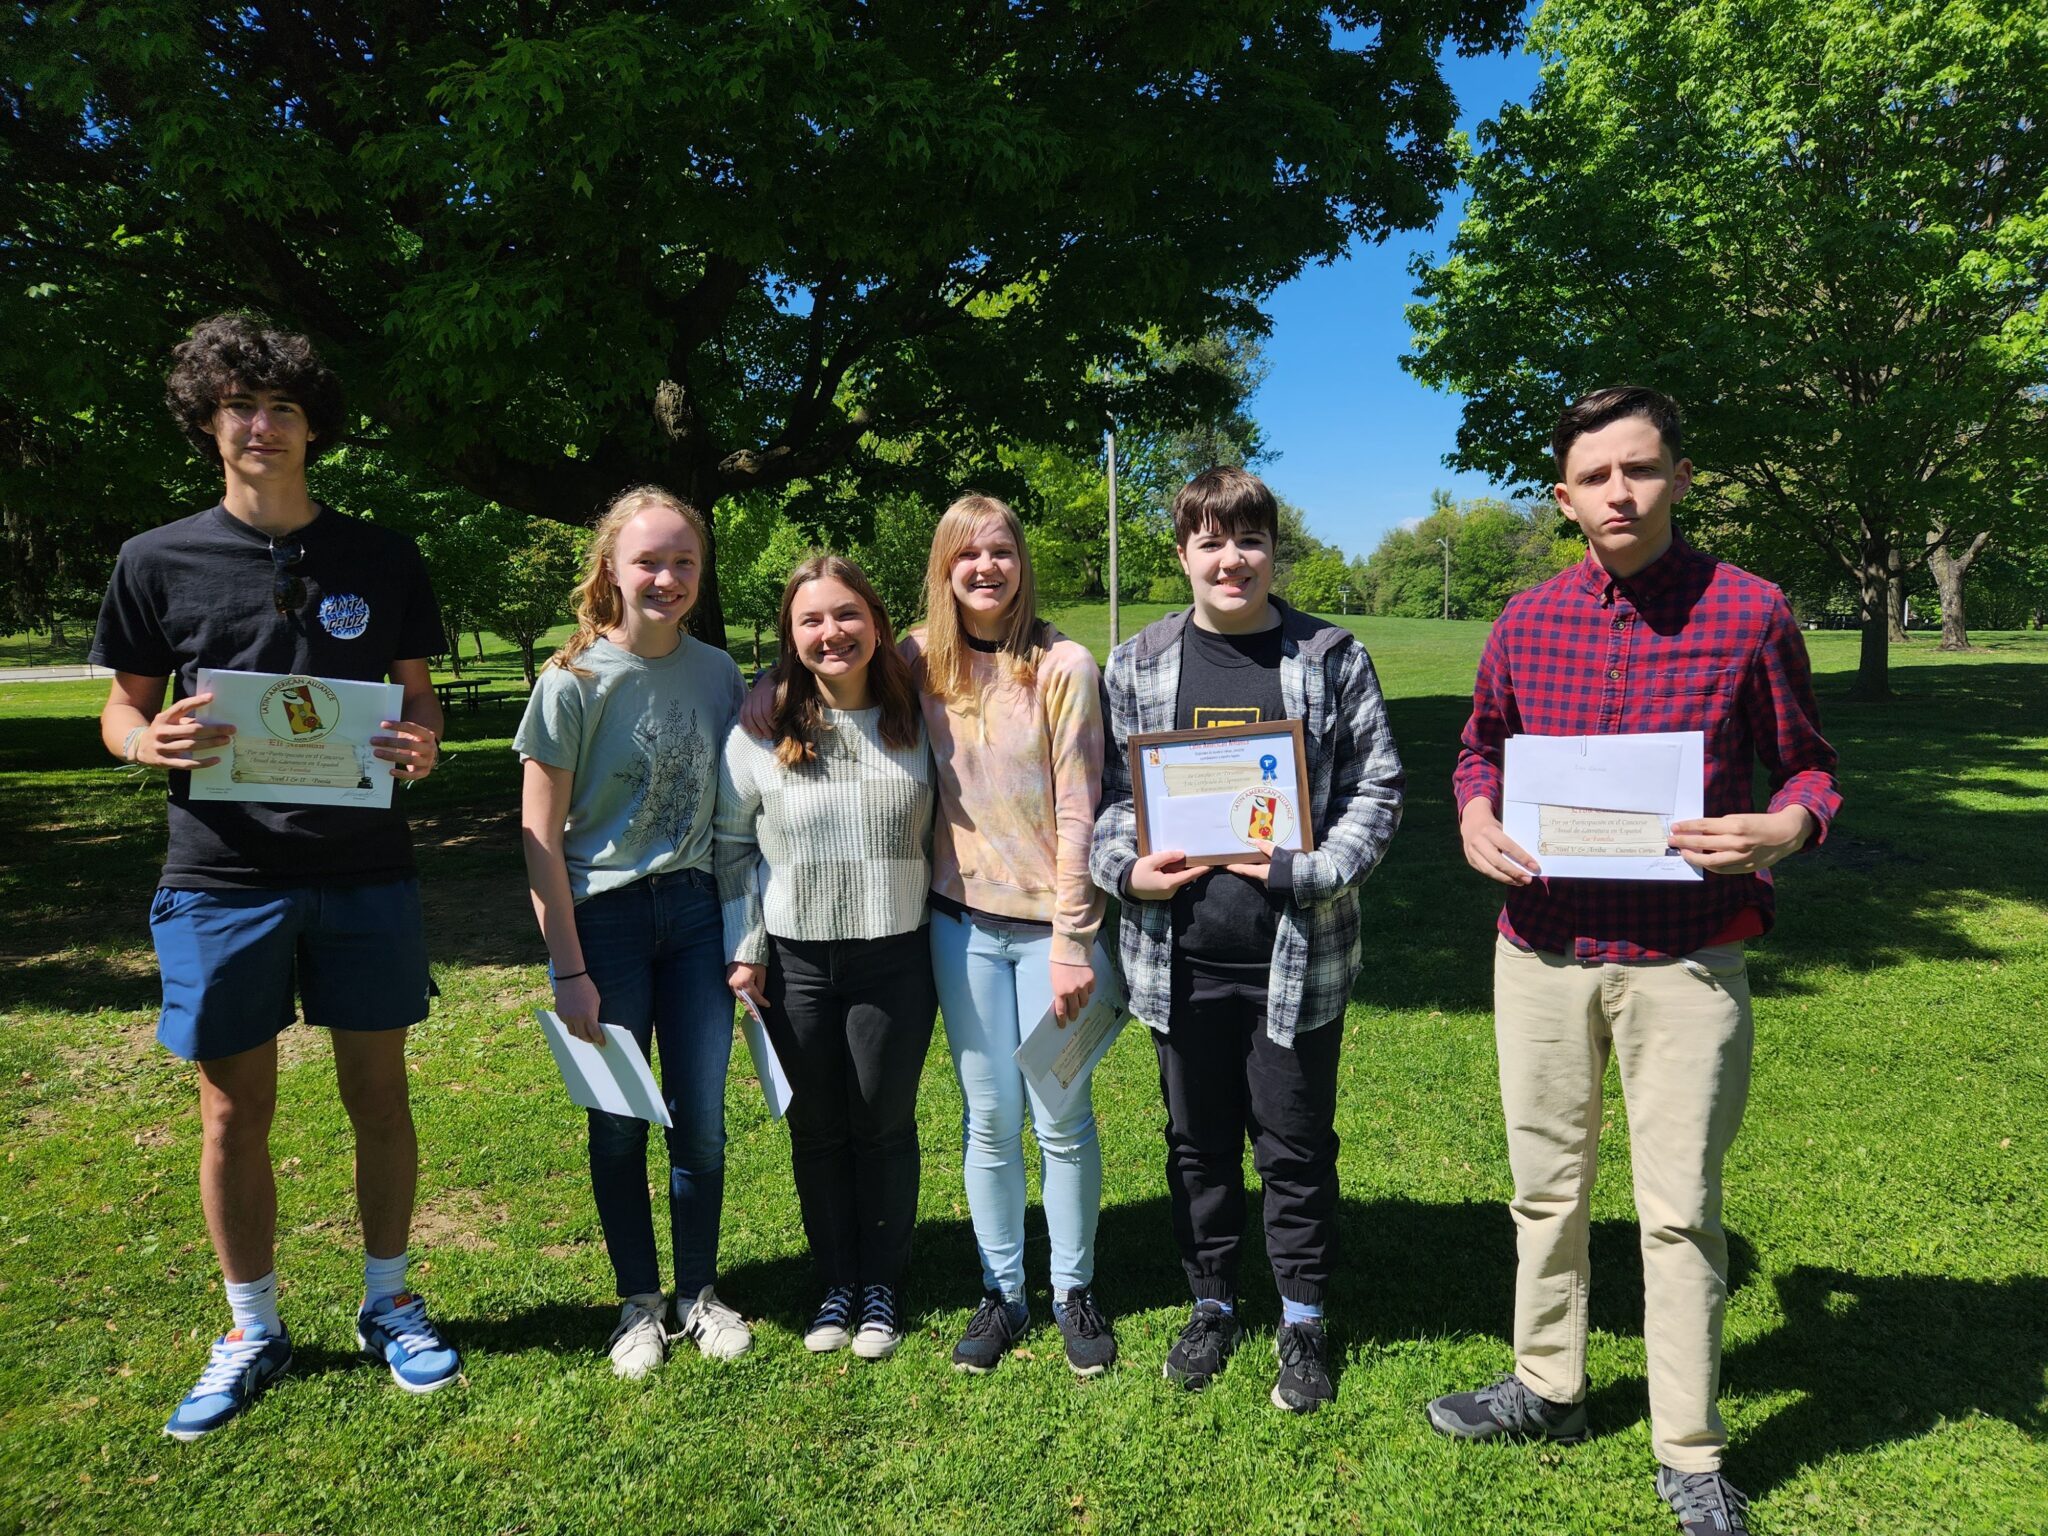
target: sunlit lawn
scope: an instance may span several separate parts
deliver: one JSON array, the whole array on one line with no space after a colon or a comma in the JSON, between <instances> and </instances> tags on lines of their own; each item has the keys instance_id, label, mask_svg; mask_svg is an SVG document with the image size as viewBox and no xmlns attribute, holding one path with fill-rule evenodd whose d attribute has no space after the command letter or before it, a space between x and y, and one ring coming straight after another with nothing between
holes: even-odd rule
<instances>
[{"instance_id":1,"label":"sunlit lawn","mask_svg":"<svg viewBox=\"0 0 2048 1536\"><path fill-rule=\"evenodd\" d=\"M416 1276L468 1356L462 1386L415 1401L351 1354L359 1255L348 1190L348 1143L322 1038L291 1031L275 1151L283 1196L279 1267L299 1365L245 1420L193 1447L157 1435L226 1316L198 1210L193 1079L151 1043L156 982L143 919L162 838L159 788L103 758L92 721L104 684L0 684L0 1113L7 1172L0 1212L0 1531L1627 1532L1667 1528L1650 1486L1637 1266L1618 1090L1596 1198L1592 1442L1575 1450L1452 1447L1429 1434L1421 1402L1506 1367L1512 1250L1487 998L1491 895L1455 856L1447 779L1484 625L1354 619L1375 656L1410 773L1407 821L1365 899L1367 964L1344 1027L1342 1274L1331 1306L1343 1364L1338 1403L1306 1421L1270 1409L1271 1348L1256 1340L1208 1394L1186 1396L1157 1371L1186 1303L1165 1212L1156 1075L1142 1030L1128 1030L1097 1079L1108 1178L1097 1290L1117 1318L1125 1365L1088 1385L1069 1378L1039 1290L1027 1343L990 1379L956 1376L945 1359L978 1288L961 1184L958 1099L941 1046L926 1065L921 1112L925 1166L908 1346L884 1366L804 1355L797 1336L814 1298L780 1129L735 1076L722 1290L759 1322L755 1355L727 1368L683 1356L641 1386L614 1382L600 1350L616 1309L583 1167L582 1134L526 1013L544 988L515 842L517 658L491 643L491 702L451 713L452 757L410 802L443 999L414 1037L415 1098L425 1151ZM1728 1173L1738 1283L1729 1310L1725 1406L1760 1533L2048 1531L2048 1073L2048 636L1987 635L1971 656L1943 658L1924 640L1894 649L1896 701L1848 705L1854 634L1809 636L1848 803L1834 837L1783 870L1783 922L1754 952L1760 1054L1748 1120ZM1277 1306L1256 1267L1247 1279L1250 1322L1270 1328ZM1100 652L1108 616L1098 608L1056 616ZM1029 1261L1042 1287L1047 1248L1037 1227Z\"/></svg>"}]
</instances>

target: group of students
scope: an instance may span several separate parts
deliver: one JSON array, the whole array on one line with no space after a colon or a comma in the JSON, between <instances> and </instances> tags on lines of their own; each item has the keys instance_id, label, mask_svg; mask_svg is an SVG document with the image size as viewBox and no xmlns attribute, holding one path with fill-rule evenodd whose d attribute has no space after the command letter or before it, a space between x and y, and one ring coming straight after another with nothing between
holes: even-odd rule
<instances>
[{"instance_id":1,"label":"group of students","mask_svg":"<svg viewBox=\"0 0 2048 1536\"><path fill-rule=\"evenodd\" d=\"M1013 1061L1020 1037L1049 1011L1070 1021L1090 1002L1107 895L1120 899L1115 958L1132 1014L1150 1028L1165 1106L1169 1203L1192 1306L1162 1370L1193 1389L1219 1374L1246 1335L1238 1314L1247 1140L1263 1187L1265 1245L1281 1301L1272 1402L1309 1413L1334 1397L1323 1311L1335 1261L1340 1027L1363 957L1358 892L1399 825L1404 778L1371 660L1355 636L1272 597L1278 508L1256 476L1222 467L1196 476L1173 501L1174 540L1193 602L1117 648L1106 669L1038 617L1027 547L1007 505L965 495L941 517L927 570L925 621L903 637L855 563L818 554L792 572L780 605L778 662L749 689L729 656L687 634L710 543L700 512L656 486L623 491L595 526L571 638L539 679L519 729L524 855L559 1018L586 1040L625 1027L662 1073L675 1296L661 1288L642 1119L589 1113L589 1174L622 1308L608 1351L619 1376L645 1376L680 1338L721 1359L751 1347L748 1322L717 1293L725 1097L736 996L758 1009L789 1078L792 1170L821 1297L803 1343L880 1360L897 1350L920 1176L915 1097L938 1015L965 1103L964 1167L984 1293L951 1357L964 1372L992 1371L1027 1326L1025 1113L1040 1149L1053 1314L1074 1372L1094 1376L1116 1361L1115 1333L1091 1289L1103 1164L1087 1094L1056 1111ZM1796 626L1777 590L1678 539L1671 512L1691 484L1675 405L1653 391L1619 387L1575 401L1554 434L1558 506L1587 536L1586 561L1514 600L1487 640L1455 780L1465 858L1508 889L1495 950L1496 1024L1519 1250L1512 1373L1426 1405L1438 1431L1468 1441L1583 1438L1589 1200L1606 1060L1618 1056L1630 1108L1658 1488L1688 1533L1745 1531L1716 1402L1727 1267L1720 1175L1746 1096L1753 1031L1742 944L1771 923L1769 866L1825 832L1840 804ZM268 1156L279 1034L294 1014L330 1030L355 1147L365 1255L358 1344L410 1392L455 1381L461 1359L404 1280L417 1161L402 1046L433 990L402 812L192 800L188 772L218 760L233 729L206 721L200 666L398 682L405 702L374 743L401 784L433 772L442 723L426 666L440 633L426 574L410 541L312 502L304 464L342 425L338 387L303 338L220 315L179 346L168 392L174 417L225 472L223 502L123 546L92 654L115 672L101 734L115 756L168 771L169 851L150 915L165 989L159 1039L199 1067L202 1196L234 1321L165 1431L192 1440L230 1420L291 1362L274 1276L275 1189ZM1670 846L1707 876L1694 884L1549 880L1498 821L1506 737L1670 730L1705 733L1705 817L1671 826ZM1301 720L1313 851L1265 845L1222 868L1139 847L1127 745L1140 732ZM1751 810L1756 761L1773 781L1769 809Z\"/></svg>"}]
</instances>

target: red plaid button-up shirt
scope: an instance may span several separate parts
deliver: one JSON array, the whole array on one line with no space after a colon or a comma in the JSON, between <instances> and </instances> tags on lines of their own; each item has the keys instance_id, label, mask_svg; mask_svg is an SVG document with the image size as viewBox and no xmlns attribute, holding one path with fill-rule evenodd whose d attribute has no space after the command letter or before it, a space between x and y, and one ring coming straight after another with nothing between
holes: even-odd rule
<instances>
[{"instance_id":1,"label":"red plaid button-up shirt","mask_svg":"<svg viewBox=\"0 0 2048 1536\"><path fill-rule=\"evenodd\" d=\"M1458 810L1480 795L1500 806L1504 741L1513 734L1568 735L1700 730L1705 738L1704 814L1710 817L1751 812L1753 767L1760 759L1771 777L1770 811L1803 804L1816 819L1815 842L1822 839L1840 806L1835 752L1820 733L1805 647L1784 595L1769 582L1703 554L1676 538L1667 553L1627 581L1611 577L1593 557L1510 601L1485 645L1453 783ZM1497 926L1518 946L1571 955L1587 964L1681 957L1730 933L1767 931L1774 911L1770 874L1764 873L1681 882L1542 879L1509 891Z\"/></svg>"}]
</instances>

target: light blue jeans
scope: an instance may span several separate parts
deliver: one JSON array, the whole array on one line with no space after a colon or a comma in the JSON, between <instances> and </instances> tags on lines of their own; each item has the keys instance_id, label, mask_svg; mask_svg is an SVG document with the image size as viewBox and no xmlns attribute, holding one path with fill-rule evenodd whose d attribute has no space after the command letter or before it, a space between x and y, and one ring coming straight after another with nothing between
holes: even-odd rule
<instances>
[{"instance_id":1,"label":"light blue jeans","mask_svg":"<svg viewBox=\"0 0 2048 1536\"><path fill-rule=\"evenodd\" d=\"M1051 1247L1050 1280L1056 1295L1091 1284L1102 1183L1101 1151L1091 1104L1084 1094L1063 1121L1056 1121L1028 1086L1013 1057L1021 1036L1051 1008L1050 932L1037 924L1013 924L990 918L960 919L934 909L930 923L933 966L948 1044L965 1105L963 1132L965 1185L986 1288L1013 1300L1023 1298L1026 1183L1021 1138L1027 1099L1041 1156L1042 1194Z\"/></svg>"}]
</instances>

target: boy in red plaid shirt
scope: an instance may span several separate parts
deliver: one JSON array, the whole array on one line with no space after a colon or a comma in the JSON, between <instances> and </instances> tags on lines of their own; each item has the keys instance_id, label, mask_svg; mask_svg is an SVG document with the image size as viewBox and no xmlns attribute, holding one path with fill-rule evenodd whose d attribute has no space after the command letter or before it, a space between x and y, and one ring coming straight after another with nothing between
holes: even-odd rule
<instances>
[{"instance_id":1,"label":"boy in red plaid shirt","mask_svg":"<svg viewBox=\"0 0 2048 1536\"><path fill-rule=\"evenodd\" d=\"M1553 438L1559 506L1588 539L1586 560L1510 602L1486 643L1454 781L1466 861L1507 888L1495 949L1496 1027L1518 1242L1513 1372L1481 1390L1440 1396L1428 1405L1431 1424L1454 1439L1583 1439L1590 1205L1606 1060L1617 1057L1626 1098L1645 1276L1645 1333L1657 1486L1687 1533L1744 1533L1744 1499L1720 1472L1727 1435L1716 1406L1728 1262L1722 1219L1721 1163L1742 1119L1750 1072L1753 1023L1742 943L1769 930L1774 910L1769 867L1825 834L1839 806L1834 752L1820 734L1804 645L1782 592L1763 580L1698 552L1673 533L1672 509L1691 487L1675 403L1648 388L1594 391L1565 410ZM1702 882L1546 880L1536 859L1506 836L1499 819L1504 741L1511 735L1613 734L1684 730L1705 733L1704 818L1672 823L1670 844L1707 876ZM1771 776L1769 808L1754 811L1750 783L1758 760Z\"/></svg>"}]
</instances>

